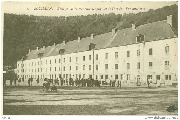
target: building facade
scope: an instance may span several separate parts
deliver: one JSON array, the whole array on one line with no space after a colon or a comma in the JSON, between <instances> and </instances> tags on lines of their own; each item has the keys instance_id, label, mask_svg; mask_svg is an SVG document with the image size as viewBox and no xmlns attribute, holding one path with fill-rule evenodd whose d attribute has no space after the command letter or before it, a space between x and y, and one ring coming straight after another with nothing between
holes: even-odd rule
<instances>
[{"instance_id":1,"label":"building facade","mask_svg":"<svg viewBox=\"0 0 180 120\"><path fill-rule=\"evenodd\" d=\"M178 61L178 38L172 30L172 17L171 15L167 17L167 20L150 23L136 27L135 25L131 25L133 27L120 30L113 29L112 32L107 33L100 35L94 36L93 33L90 37L84 38L80 38L80 37L76 40L65 43L57 44L50 46L34 50L29 50L29 53L21 60L17 61L17 69L18 77L24 79L18 84L23 85L28 85L28 79L33 77L33 85L42 85L44 78L53 79L60 79L60 78L64 80L64 85L69 85L69 78L75 79L79 79L84 78L84 79L91 78L101 81L101 85L106 85L110 83L110 81L121 81L122 85L127 86L147 86L148 83L151 83L155 86L160 86L177 84L178 75L177 71ZM39 78L39 82L35 81Z\"/></svg>"}]
</instances>

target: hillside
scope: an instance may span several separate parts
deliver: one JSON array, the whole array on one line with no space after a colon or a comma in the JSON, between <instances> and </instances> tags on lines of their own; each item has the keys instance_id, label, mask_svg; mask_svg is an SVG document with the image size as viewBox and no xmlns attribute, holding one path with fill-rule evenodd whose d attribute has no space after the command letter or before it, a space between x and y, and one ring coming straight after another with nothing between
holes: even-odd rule
<instances>
[{"instance_id":1,"label":"hillside","mask_svg":"<svg viewBox=\"0 0 180 120\"><path fill-rule=\"evenodd\" d=\"M155 10L149 10L148 12L144 12L136 14L122 14L124 15L118 14L118 15L111 13L112 14L101 15L93 14L95 15L79 16L64 17L62 16L58 17L36 16L21 15L11 14L4 14L4 23L3 46L3 65L10 65L14 66L17 60L21 59L21 57L27 54L29 49L36 49L36 47L39 47L51 45L54 43L60 43L65 40L67 42L78 38L78 36L85 37L89 36L93 33L95 35L102 34L110 31L114 28L123 29L131 26L132 23L135 23L137 26L152 22L158 21L165 20L167 15L173 15L173 29L176 35L178 32L178 5L169 6L165 7Z\"/></svg>"}]
</instances>

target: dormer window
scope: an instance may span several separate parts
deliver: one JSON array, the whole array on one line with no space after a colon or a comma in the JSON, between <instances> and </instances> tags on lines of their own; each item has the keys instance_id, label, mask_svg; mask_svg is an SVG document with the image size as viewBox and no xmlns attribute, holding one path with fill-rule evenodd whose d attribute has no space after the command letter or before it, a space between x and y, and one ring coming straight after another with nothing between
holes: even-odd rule
<instances>
[{"instance_id":1,"label":"dormer window","mask_svg":"<svg viewBox=\"0 0 180 120\"><path fill-rule=\"evenodd\" d=\"M144 35L140 34L139 33L137 37L136 35L136 43L139 43L144 41Z\"/></svg>"},{"instance_id":2,"label":"dormer window","mask_svg":"<svg viewBox=\"0 0 180 120\"><path fill-rule=\"evenodd\" d=\"M65 50L66 49L60 49L59 52L59 54L64 54Z\"/></svg>"}]
</instances>

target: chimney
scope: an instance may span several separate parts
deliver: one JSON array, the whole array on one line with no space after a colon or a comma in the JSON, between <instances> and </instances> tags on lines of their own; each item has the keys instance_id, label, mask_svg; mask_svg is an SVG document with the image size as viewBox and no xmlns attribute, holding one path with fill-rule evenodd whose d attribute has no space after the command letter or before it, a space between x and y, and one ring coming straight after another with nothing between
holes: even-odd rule
<instances>
[{"instance_id":1,"label":"chimney","mask_svg":"<svg viewBox=\"0 0 180 120\"><path fill-rule=\"evenodd\" d=\"M80 42L81 38L79 36L78 38L78 42Z\"/></svg>"},{"instance_id":2,"label":"chimney","mask_svg":"<svg viewBox=\"0 0 180 120\"><path fill-rule=\"evenodd\" d=\"M56 45L54 42L54 47Z\"/></svg>"},{"instance_id":3,"label":"chimney","mask_svg":"<svg viewBox=\"0 0 180 120\"><path fill-rule=\"evenodd\" d=\"M94 37L93 33L92 35L91 33L91 39L95 38Z\"/></svg>"},{"instance_id":4,"label":"chimney","mask_svg":"<svg viewBox=\"0 0 180 120\"><path fill-rule=\"evenodd\" d=\"M112 35L116 34L115 33L115 29L112 29Z\"/></svg>"},{"instance_id":5,"label":"chimney","mask_svg":"<svg viewBox=\"0 0 180 120\"><path fill-rule=\"evenodd\" d=\"M37 50L38 52L38 48L37 46Z\"/></svg>"},{"instance_id":6,"label":"chimney","mask_svg":"<svg viewBox=\"0 0 180 120\"><path fill-rule=\"evenodd\" d=\"M167 22L171 27L172 25L172 15L168 15L170 16L167 16Z\"/></svg>"},{"instance_id":7,"label":"chimney","mask_svg":"<svg viewBox=\"0 0 180 120\"><path fill-rule=\"evenodd\" d=\"M45 49L45 46L43 46L43 49Z\"/></svg>"},{"instance_id":8,"label":"chimney","mask_svg":"<svg viewBox=\"0 0 180 120\"><path fill-rule=\"evenodd\" d=\"M66 44L64 40L63 43L64 46Z\"/></svg>"},{"instance_id":9,"label":"chimney","mask_svg":"<svg viewBox=\"0 0 180 120\"><path fill-rule=\"evenodd\" d=\"M136 25L134 24L132 24L132 30L136 30Z\"/></svg>"},{"instance_id":10,"label":"chimney","mask_svg":"<svg viewBox=\"0 0 180 120\"><path fill-rule=\"evenodd\" d=\"M30 48L29 50L29 54L31 52Z\"/></svg>"}]
</instances>

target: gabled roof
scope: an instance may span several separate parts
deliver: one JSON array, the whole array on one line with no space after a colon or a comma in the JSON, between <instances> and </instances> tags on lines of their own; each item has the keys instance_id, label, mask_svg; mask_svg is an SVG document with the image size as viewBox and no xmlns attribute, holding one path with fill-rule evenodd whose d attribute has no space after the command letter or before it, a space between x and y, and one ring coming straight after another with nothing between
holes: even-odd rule
<instances>
[{"instance_id":1,"label":"gabled roof","mask_svg":"<svg viewBox=\"0 0 180 120\"><path fill-rule=\"evenodd\" d=\"M125 29L118 31L117 35L109 47L112 47L126 45L136 43L136 35L137 37L139 33L140 34L144 35L144 38L145 42L157 40L162 39L169 38L170 36L170 38L175 36L174 32L173 32L171 27L166 21L166 20L162 21L161 21L150 23L143 25L140 26L135 29L137 30L133 30L130 28Z\"/></svg>"},{"instance_id":2,"label":"gabled roof","mask_svg":"<svg viewBox=\"0 0 180 120\"><path fill-rule=\"evenodd\" d=\"M92 40L91 37L82 38L79 43L78 40L75 40L67 42L65 45L63 43L51 46L46 47L45 49L43 48L42 48L38 50L30 50L32 51L28 54L27 55L27 59L33 59L38 58L38 53L43 53L43 55L42 57L54 56L59 55L59 51L60 49L64 49L66 54L72 53L85 51L89 50L89 44L92 43L96 44L95 49L101 49L109 47L114 47L126 45L136 43L136 36L138 36L138 34L141 34L145 36L144 39L145 42L150 41L158 40L161 39L170 38L176 36L172 30L171 26L168 24L166 20L162 21L161 21L150 23L143 25L139 26L134 30L131 29L133 28L128 28L117 31L118 32L114 35L112 35L112 32L107 33L95 36L94 37Z\"/></svg>"}]
</instances>

